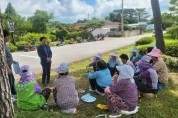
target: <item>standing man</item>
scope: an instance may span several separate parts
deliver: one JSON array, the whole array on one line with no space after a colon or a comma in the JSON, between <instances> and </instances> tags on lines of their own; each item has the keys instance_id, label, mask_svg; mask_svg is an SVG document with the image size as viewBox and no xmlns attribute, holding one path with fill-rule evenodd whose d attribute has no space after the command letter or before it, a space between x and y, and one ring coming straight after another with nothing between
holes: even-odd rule
<instances>
[{"instance_id":1,"label":"standing man","mask_svg":"<svg viewBox=\"0 0 178 118\"><path fill-rule=\"evenodd\" d=\"M3 30L4 38L4 46L6 55L7 63L8 67L7 65L8 69L8 74L9 82L11 90L12 98L11 96L13 102L14 101L16 100L16 93L15 86L14 85L15 81L11 66L13 63L17 63L18 62L14 61L11 53L9 48L6 44L9 40L10 34L7 30Z\"/></svg>"},{"instance_id":2,"label":"standing man","mask_svg":"<svg viewBox=\"0 0 178 118\"><path fill-rule=\"evenodd\" d=\"M51 66L52 52L50 46L49 47L46 43L46 37L41 37L40 39L41 45L38 46L37 51L39 56L41 60L42 69L43 69L42 79L42 83L45 87L47 83L48 85L50 81L50 72ZM46 79L47 77L47 81Z\"/></svg>"}]
</instances>

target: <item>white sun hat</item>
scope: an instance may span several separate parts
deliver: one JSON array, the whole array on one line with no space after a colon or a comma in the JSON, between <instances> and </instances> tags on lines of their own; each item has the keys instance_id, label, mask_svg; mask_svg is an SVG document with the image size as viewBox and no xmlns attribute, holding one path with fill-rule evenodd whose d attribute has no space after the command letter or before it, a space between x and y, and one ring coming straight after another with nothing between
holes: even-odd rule
<instances>
[{"instance_id":1,"label":"white sun hat","mask_svg":"<svg viewBox=\"0 0 178 118\"><path fill-rule=\"evenodd\" d=\"M97 57L102 60L102 54L100 53L97 54L93 57Z\"/></svg>"},{"instance_id":2,"label":"white sun hat","mask_svg":"<svg viewBox=\"0 0 178 118\"><path fill-rule=\"evenodd\" d=\"M118 57L118 55L117 51L115 51L109 54L111 56Z\"/></svg>"},{"instance_id":3,"label":"white sun hat","mask_svg":"<svg viewBox=\"0 0 178 118\"><path fill-rule=\"evenodd\" d=\"M61 63L59 67L54 70L58 73L67 73L69 70L69 65L66 63Z\"/></svg>"}]
</instances>

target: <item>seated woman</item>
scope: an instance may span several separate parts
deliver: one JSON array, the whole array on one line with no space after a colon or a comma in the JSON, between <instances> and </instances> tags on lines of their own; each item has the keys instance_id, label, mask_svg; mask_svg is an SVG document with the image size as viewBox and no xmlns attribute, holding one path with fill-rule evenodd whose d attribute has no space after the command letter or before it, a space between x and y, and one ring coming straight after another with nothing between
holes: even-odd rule
<instances>
[{"instance_id":1,"label":"seated woman","mask_svg":"<svg viewBox=\"0 0 178 118\"><path fill-rule=\"evenodd\" d=\"M47 88L46 87L43 91L41 88L35 80L35 79L34 75L30 69L30 67L26 65L25 65L21 67L21 71L20 76L21 76L19 81L17 85L16 83L17 97L17 106L19 109L26 110L35 110L39 109L43 107L44 109L47 106L46 103L50 95L51 90Z\"/></svg>"},{"instance_id":2,"label":"seated woman","mask_svg":"<svg viewBox=\"0 0 178 118\"><path fill-rule=\"evenodd\" d=\"M91 88L91 91L98 93L98 94L103 96L104 95L104 91L105 87L106 87L112 84L112 77L111 77L109 69L107 68L107 64L102 60L103 61L98 61L97 64L99 70L95 72L89 72L88 76Z\"/></svg>"},{"instance_id":3,"label":"seated woman","mask_svg":"<svg viewBox=\"0 0 178 118\"><path fill-rule=\"evenodd\" d=\"M113 52L109 55L109 59L107 63L108 69L110 70L111 74L111 76L113 76L116 69L116 65L117 66L121 65L119 60L118 59L118 53L117 52Z\"/></svg>"},{"instance_id":4,"label":"seated woman","mask_svg":"<svg viewBox=\"0 0 178 118\"><path fill-rule=\"evenodd\" d=\"M136 85L133 78L134 72L132 68L128 65L121 65L123 66L118 66L116 67L118 71L119 75L118 74L114 76L117 76L117 80L109 87L107 87L105 88L105 92L107 96L107 103L109 110L111 114L110 117L114 117L113 118L121 116L123 114L129 115L132 114L136 113L138 110L137 106L138 100L137 86Z\"/></svg>"},{"instance_id":5,"label":"seated woman","mask_svg":"<svg viewBox=\"0 0 178 118\"><path fill-rule=\"evenodd\" d=\"M69 68L67 63L61 63L59 67L54 70L58 73L58 78L54 80L54 88L55 88L53 93L54 95L53 94L55 101L55 102L60 109L61 107L62 112L67 113L75 113L76 111L76 106L77 106L79 102L78 93L76 89L76 83L73 76L69 76L68 74L69 72Z\"/></svg>"},{"instance_id":6,"label":"seated woman","mask_svg":"<svg viewBox=\"0 0 178 118\"><path fill-rule=\"evenodd\" d=\"M125 64L131 66L134 70L135 72L135 66L129 59L128 55L126 54L121 54L120 57L123 64L124 65Z\"/></svg>"},{"instance_id":7,"label":"seated woman","mask_svg":"<svg viewBox=\"0 0 178 118\"><path fill-rule=\"evenodd\" d=\"M158 85L158 89L162 89L162 87L168 83L168 70L166 65L161 56L161 51L159 49L153 48L155 49L151 49L153 50L149 53L147 55L151 56L153 61L154 66L158 75L158 79L159 83Z\"/></svg>"},{"instance_id":8,"label":"seated woman","mask_svg":"<svg viewBox=\"0 0 178 118\"><path fill-rule=\"evenodd\" d=\"M102 54L99 53L93 57L93 62L88 65L87 67L89 67L93 66L93 71L97 71L98 69L97 62L102 60Z\"/></svg>"},{"instance_id":9,"label":"seated woman","mask_svg":"<svg viewBox=\"0 0 178 118\"><path fill-rule=\"evenodd\" d=\"M130 60L135 66L136 62L137 62L141 59L141 55L140 55L138 50L135 46L134 48L130 53Z\"/></svg>"},{"instance_id":10,"label":"seated woman","mask_svg":"<svg viewBox=\"0 0 178 118\"><path fill-rule=\"evenodd\" d=\"M158 77L156 71L151 62L151 57L149 56L143 56L141 60L137 63L139 68L140 68L140 75L136 77L134 77L137 87L138 85L138 90L143 93L151 93L155 94L157 93L157 89Z\"/></svg>"}]
</instances>

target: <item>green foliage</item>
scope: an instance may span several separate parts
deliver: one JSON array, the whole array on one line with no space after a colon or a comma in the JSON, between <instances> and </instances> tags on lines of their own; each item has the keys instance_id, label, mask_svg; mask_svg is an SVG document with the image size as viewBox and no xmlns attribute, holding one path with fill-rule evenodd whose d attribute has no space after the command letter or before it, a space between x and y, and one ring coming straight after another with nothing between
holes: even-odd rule
<instances>
[{"instance_id":1,"label":"green foliage","mask_svg":"<svg viewBox=\"0 0 178 118\"><path fill-rule=\"evenodd\" d=\"M141 8L133 9L127 8L129 9L124 9L124 21L128 23L129 24L137 23L140 22L144 22L148 20L146 20L148 17L148 13L147 13L145 8ZM118 10L114 10L114 11L110 13L108 17L105 17L105 20L109 20L108 19L114 22L121 22L121 16L122 10L120 9Z\"/></svg>"},{"instance_id":2,"label":"green foliage","mask_svg":"<svg viewBox=\"0 0 178 118\"><path fill-rule=\"evenodd\" d=\"M14 8L10 2L9 2L6 9L5 8L5 12L8 16L8 17L12 16L16 16L17 14Z\"/></svg>"},{"instance_id":3,"label":"green foliage","mask_svg":"<svg viewBox=\"0 0 178 118\"><path fill-rule=\"evenodd\" d=\"M35 14L33 14L35 15L28 18L30 19L28 19L32 24L32 31L36 33L46 33L47 31L47 24L52 17L53 19L53 15L48 13L48 12L41 10L36 10Z\"/></svg>"},{"instance_id":4,"label":"green foliage","mask_svg":"<svg viewBox=\"0 0 178 118\"><path fill-rule=\"evenodd\" d=\"M79 27L84 30L89 30L91 32L95 30L95 29L103 26L104 24L104 22L103 21L95 20L90 20L92 21L87 21L84 26Z\"/></svg>"},{"instance_id":5,"label":"green foliage","mask_svg":"<svg viewBox=\"0 0 178 118\"><path fill-rule=\"evenodd\" d=\"M162 19L163 30L164 29L165 29L172 26L174 23L176 19L174 15L170 13L163 13L161 17Z\"/></svg>"},{"instance_id":6,"label":"green foliage","mask_svg":"<svg viewBox=\"0 0 178 118\"><path fill-rule=\"evenodd\" d=\"M9 3L6 9L4 14L2 14L4 19L3 18L2 25L3 23L3 28L7 30L9 29L8 26L7 22L14 22L14 28L15 30L14 35L22 36L23 35L30 31L32 27L32 24L30 22L26 21L26 19L17 14L15 10L11 4Z\"/></svg>"},{"instance_id":7,"label":"green foliage","mask_svg":"<svg viewBox=\"0 0 178 118\"><path fill-rule=\"evenodd\" d=\"M135 45L138 46L139 45L143 45L152 43L154 41L154 37L145 37L143 38L139 39L141 40L136 41Z\"/></svg>"},{"instance_id":8,"label":"green foliage","mask_svg":"<svg viewBox=\"0 0 178 118\"><path fill-rule=\"evenodd\" d=\"M17 49L18 50L24 50L24 47L26 43L27 45L29 44L25 41L21 41L16 43Z\"/></svg>"},{"instance_id":9,"label":"green foliage","mask_svg":"<svg viewBox=\"0 0 178 118\"><path fill-rule=\"evenodd\" d=\"M17 49L18 48L11 43L9 43L8 46L11 52L15 52Z\"/></svg>"},{"instance_id":10,"label":"green foliage","mask_svg":"<svg viewBox=\"0 0 178 118\"><path fill-rule=\"evenodd\" d=\"M146 45L138 46L139 53L142 55L145 55L146 53L147 48L151 46L149 43L148 45Z\"/></svg>"},{"instance_id":11,"label":"green foliage","mask_svg":"<svg viewBox=\"0 0 178 118\"><path fill-rule=\"evenodd\" d=\"M170 56L177 57L178 57L178 41L174 41L176 42L166 42L165 45L165 54Z\"/></svg>"},{"instance_id":12,"label":"green foliage","mask_svg":"<svg viewBox=\"0 0 178 118\"><path fill-rule=\"evenodd\" d=\"M40 40L38 40L42 37L46 37L47 38L47 42L49 45L51 41L51 37L50 39L51 35L47 34L37 33L29 33L25 35L20 37L19 38L20 41L25 41L29 43L31 43L32 39L34 39L36 44L36 45L40 44Z\"/></svg>"},{"instance_id":13,"label":"green foliage","mask_svg":"<svg viewBox=\"0 0 178 118\"><path fill-rule=\"evenodd\" d=\"M174 69L178 68L178 58L170 57L172 56L163 55L163 58L166 64L169 68Z\"/></svg>"},{"instance_id":14,"label":"green foliage","mask_svg":"<svg viewBox=\"0 0 178 118\"><path fill-rule=\"evenodd\" d=\"M175 39L178 39L178 26L174 26L168 29L168 33L172 35L170 36Z\"/></svg>"},{"instance_id":15,"label":"green foliage","mask_svg":"<svg viewBox=\"0 0 178 118\"><path fill-rule=\"evenodd\" d=\"M69 32L66 38L69 39L73 38L74 39L75 39L80 36L81 36L81 32L73 31L75 32Z\"/></svg>"}]
</instances>

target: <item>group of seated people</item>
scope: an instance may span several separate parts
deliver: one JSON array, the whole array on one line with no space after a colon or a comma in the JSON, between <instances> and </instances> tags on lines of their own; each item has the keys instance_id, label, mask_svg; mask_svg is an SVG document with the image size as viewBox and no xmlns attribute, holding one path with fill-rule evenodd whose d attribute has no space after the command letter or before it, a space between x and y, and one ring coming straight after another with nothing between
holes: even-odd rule
<instances>
[{"instance_id":1,"label":"group of seated people","mask_svg":"<svg viewBox=\"0 0 178 118\"><path fill-rule=\"evenodd\" d=\"M127 54L121 54L120 56L121 62L119 61L117 52L113 52L109 55L109 59L107 63L102 59L102 55L99 53L93 57L93 62L87 66L93 67L93 72L88 72L88 77L90 85L90 91L106 97L108 107L111 114L110 117L114 118L122 115L123 114L129 115L137 112L138 110L137 103L138 105L138 91L142 94L147 93L156 94L160 88L166 85L168 81L168 71L166 65L162 59L160 50L149 46L145 55L141 56L138 52L137 48L134 48L131 52L130 60ZM19 81L16 85L17 93L17 107L24 110L35 110L41 108L45 108L47 104L47 101L50 95L51 91L49 88L45 88L43 91L36 81L34 73L31 71L29 66L25 65L21 67L21 77ZM77 105L79 104L79 100L78 93L76 89L76 83L73 76L69 76L69 67L67 63L62 63L59 67L54 70L58 73L58 77L54 81L54 86L53 95L56 105L60 108L62 112L67 113L75 113Z\"/></svg>"}]
</instances>

